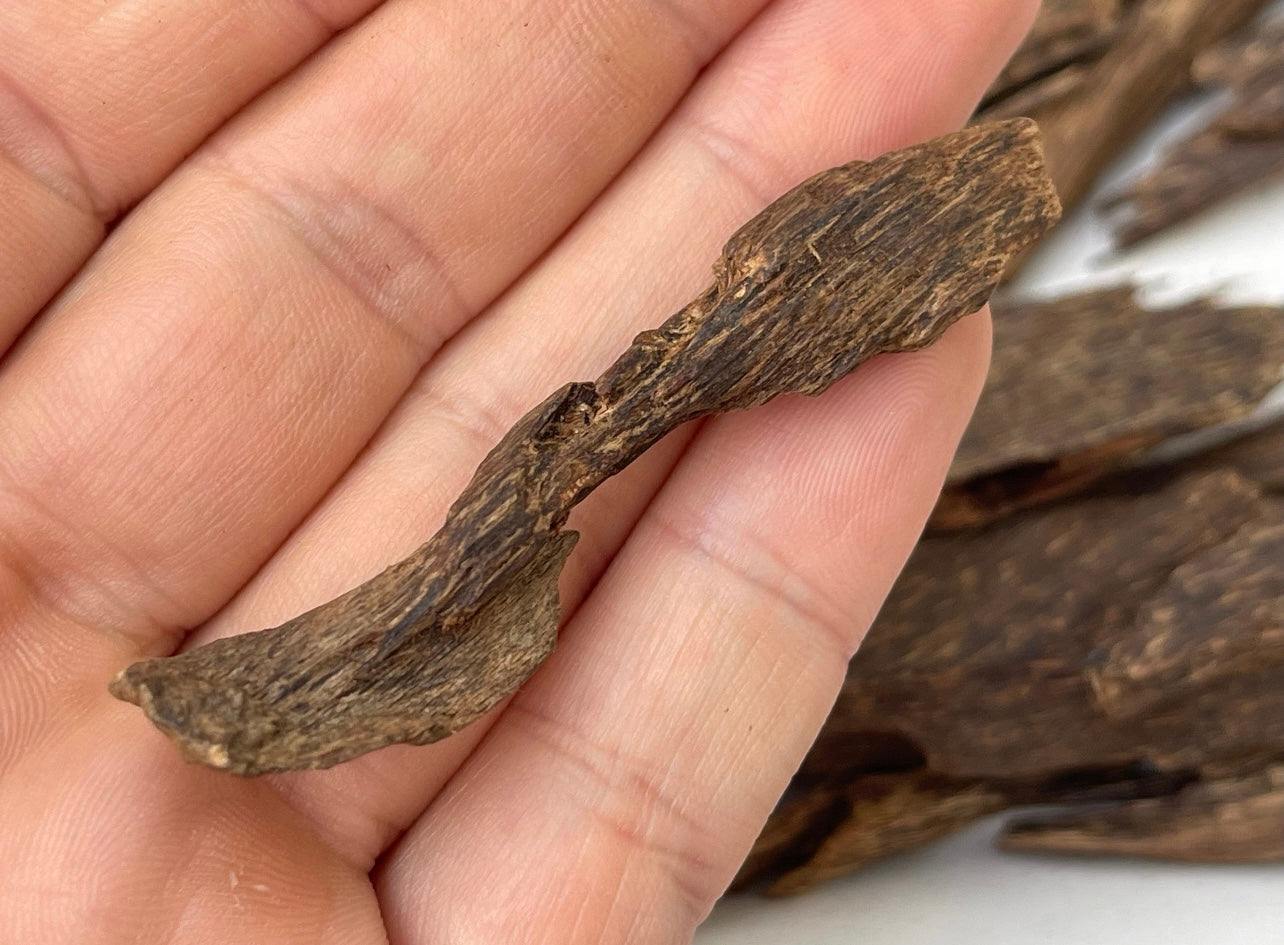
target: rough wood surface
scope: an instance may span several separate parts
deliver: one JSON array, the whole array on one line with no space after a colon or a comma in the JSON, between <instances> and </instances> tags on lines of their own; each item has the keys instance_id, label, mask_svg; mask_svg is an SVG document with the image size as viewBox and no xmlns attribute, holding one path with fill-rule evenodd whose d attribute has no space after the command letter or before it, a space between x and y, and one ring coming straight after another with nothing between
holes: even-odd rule
<instances>
[{"instance_id":1,"label":"rough wood surface","mask_svg":"<svg viewBox=\"0 0 1284 945\"><path fill-rule=\"evenodd\" d=\"M1143 799L1116 806L1019 820L1007 826L998 839L1004 849L1032 852L1082 853L1094 855L1113 854L1193 862L1238 863L1284 861L1284 765L1273 766L1254 776L1193 783L1171 796Z\"/></svg>"},{"instance_id":2,"label":"rough wood surface","mask_svg":"<svg viewBox=\"0 0 1284 945\"><path fill-rule=\"evenodd\" d=\"M1117 213L1116 238L1120 246L1129 246L1187 219L1222 200L1284 175L1284 17L1263 24L1249 35L1206 54L1196 62L1194 74L1200 85L1225 87L1232 98L1204 129L1171 147L1159 161L1126 190L1106 205Z\"/></svg>"},{"instance_id":3,"label":"rough wood surface","mask_svg":"<svg viewBox=\"0 0 1284 945\"><path fill-rule=\"evenodd\" d=\"M388 744L432 742L466 725L512 692L548 654L558 628L557 577L576 535L561 530L573 505L679 424L711 413L754 406L783 393L819 394L871 356L922 347L986 302L1012 255L1052 225L1059 213L1033 122L1016 121L977 127L867 163L857 162L822 173L784 195L732 236L715 268L713 285L658 329L643 333L597 382L568 384L522 418L482 463L437 534L411 556L337 599L276 628L217 641L178 656L140 662L122 671L110 685L115 696L137 703L191 760L246 775L332 765Z\"/></svg>"},{"instance_id":4,"label":"rough wood surface","mask_svg":"<svg viewBox=\"0 0 1284 945\"><path fill-rule=\"evenodd\" d=\"M1174 573L1280 512L1276 504L1264 502L1254 486L1231 472L1210 472L1137 495L1128 490L1054 507L981 532L929 539L919 546L852 665L842 696L805 771L827 764L824 741L866 731L899 734L918 748L931 770L954 777L1036 777L1053 770L1122 765L1135 761L1141 748L1153 763L1167 768L1209 764L1208 750L1225 756L1239 735L1255 746L1261 736L1284 750L1284 685L1275 696L1282 714L1257 732L1251 707L1206 691L1193 677L1178 679L1168 693L1184 711L1124 718L1104 705L1093 675L1116 660L1128 666L1129 642L1152 637L1155 609L1147 609L1173 590ZM1191 611L1180 618L1191 626L1214 626L1215 613ZM1206 714L1188 713L1191 699L1210 696Z\"/></svg>"},{"instance_id":5,"label":"rough wood surface","mask_svg":"<svg viewBox=\"0 0 1284 945\"><path fill-rule=\"evenodd\" d=\"M1203 299L1156 312L1141 307L1130 288L1116 288L1038 302L995 299L995 347L990 376L976 412L962 442L931 524L936 531L981 525L1016 510L1079 491L1166 438L1244 418L1280 380L1284 365L1284 309L1267 306L1225 307Z\"/></svg>"},{"instance_id":6,"label":"rough wood surface","mask_svg":"<svg viewBox=\"0 0 1284 945\"><path fill-rule=\"evenodd\" d=\"M1128 0L1122 6L1120 22L1103 51L1082 53L1061 67L1008 90L1008 94L990 98L977 120L989 121L1024 115L1037 119L1046 136L1049 168L1066 210L1078 206L1105 167L1188 85L1191 67L1197 55L1247 23L1264 6L1265 0ZM1050 5L1043 16L1055 16L1073 3ZM1098 9L1097 0L1081 0L1083 11Z\"/></svg>"},{"instance_id":7,"label":"rough wood surface","mask_svg":"<svg viewBox=\"0 0 1284 945\"><path fill-rule=\"evenodd\" d=\"M983 98L981 111L1024 91L1063 71L1094 62L1103 55L1118 35L1123 23L1123 0L1044 0L1029 35Z\"/></svg>"},{"instance_id":8,"label":"rough wood surface","mask_svg":"<svg viewBox=\"0 0 1284 945\"><path fill-rule=\"evenodd\" d=\"M1007 796L984 782L959 782L918 772L902 774L872 775L853 782L840 791L843 815L820 837L806 859L781 874L767 891L773 895L791 895L851 872L888 855L931 843L981 818L1009 807ZM750 878L751 861L742 872L742 880Z\"/></svg>"},{"instance_id":9,"label":"rough wood surface","mask_svg":"<svg viewBox=\"0 0 1284 945\"><path fill-rule=\"evenodd\" d=\"M1256 430L1240 436L1205 453L1194 456L1183 464L1184 468L1194 470L1214 468L1231 468L1246 478L1255 482L1265 491L1276 494L1284 493L1284 417Z\"/></svg>"},{"instance_id":10,"label":"rough wood surface","mask_svg":"<svg viewBox=\"0 0 1284 945\"><path fill-rule=\"evenodd\" d=\"M915 552L851 666L839 702L765 835L771 837L741 881L774 881L773 892L793 892L867 861L930 839L929 823L944 832L992 810L1031 803L1125 802L1120 823L1146 808L1129 806L1137 798L1176 796L1192 784L1249 782L1284 759L1284 506L1231 471L1216 470L1181 476L1154 471L1121 479L1108 492L1012 519L987 530L926 539ZM899 804L879 821L840 804L863 784L886 785L891 777L899 784ZM1172 819L1176 836L1149 839L1150 848L1180 857L1185 835L1191 859L1209 855L1195 822ZM1102 829L1094 846L1079 825L1077 848L1097 852L1146 851ZM809 811L808 794L820 793L828 805ZM1203 808L1229 793L1204 794Z\"/></svg>"}]
</instances>

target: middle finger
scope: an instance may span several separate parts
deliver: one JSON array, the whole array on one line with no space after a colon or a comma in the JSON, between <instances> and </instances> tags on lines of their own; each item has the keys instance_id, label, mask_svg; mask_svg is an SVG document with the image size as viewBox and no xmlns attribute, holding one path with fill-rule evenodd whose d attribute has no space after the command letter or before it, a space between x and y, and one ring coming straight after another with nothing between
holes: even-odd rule
<instances>
[{"instance_id":1,"label":"middle finger","mask_svg":"<svg viewBox=\"0 0 1284 945\"><path fill-rule=\"evenodd\" d=\"M849 4L842 0L790 0L772 5L718 60L648 148L547 259L462 336L426 371L360 464L237 601L192 643L279 622L352 586L352 575L368 573L421 543L486 452L518 415L563 381L597 375L638 330L654 325L708 282L710 262L733 227L795 181L827 165L910 143L955 126L970 111L1002 55L975 47L977 37L1000 48L1014 46L1023 23L997 7L945 41L923 28L916 9L896 3ZM486 731L487 720L435 746L387 749L332 770L273 778L274 783L315 820L334 844L365 866L416 816ZM563 577L562 599L568 615L588 591L685 445L682 433L659 445L577 509L570 525L583 530ZM905 61L923 71L907 75Z\"/></svg>"},{"instance_id":2,"label":"middle finger","mask_svg":"<svg viewBox=\"0 0 1284 945\"><path fill-rule=\"evenodd\" d=\"M4 734L10 758L57 721L68 690L102 679L137 655L168 652L245 581L350 463L432 353L527 265L619 170L685 89L702 64L754 11L759 0L703 0L688 6L620 0L511 4L497 0L427 4L406 1L387 4L257 103L126 220L76 283L37 324L0 372L0 427L7 437L0 472L0 574L44 618L7 629L6 653L35 655L0 659L0 680L25 724Z\"/></svg>"}]
</instances>

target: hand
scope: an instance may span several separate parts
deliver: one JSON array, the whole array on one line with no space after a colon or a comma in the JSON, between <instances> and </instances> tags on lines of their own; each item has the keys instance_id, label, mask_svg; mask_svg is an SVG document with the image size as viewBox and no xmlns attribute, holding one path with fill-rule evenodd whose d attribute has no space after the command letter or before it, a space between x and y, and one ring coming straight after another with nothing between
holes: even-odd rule
<instances>
[{"instance_id":1,"label":"hand","mask_svg":"<svg viewBox=\"0 0 1284 945\"><path fill-rule=\"evenodd\" d=\"M0 349L26 327L0 368L0 940L41 943L683 942L731 878L825 716L853 652L923 524L981 384L989 345L985 319L965 319L933 350L874 361L818 400L786 399L677 433L576 510L582 538L562 581L565 624L558 651L506 707L436 746L389 749L329 771L247 780L186 764L137 709L111 699L106 682L130 661L281 621L365 579L427 539L485 452L516 417L564 381L593 377L642 329L656 325L705 286L722 241L771 198L820 168L927 138L961 125L1034 14L1030 0L779 0L540 2L315 0L305 3L102 3L14 0L0 23L0 183L5 197L0 240Z\"/></svg>"}]
</instances>

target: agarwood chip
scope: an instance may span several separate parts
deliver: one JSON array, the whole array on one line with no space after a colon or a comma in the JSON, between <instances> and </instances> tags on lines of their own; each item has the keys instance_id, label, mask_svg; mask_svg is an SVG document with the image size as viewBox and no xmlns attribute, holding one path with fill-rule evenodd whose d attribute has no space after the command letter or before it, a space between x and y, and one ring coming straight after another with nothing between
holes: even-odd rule
<instances>
[{"instance_id":1,"label":"agarwood chip","mask_svg":"<svg viewBox=\"0 0 1284 945\"><path fill-rule=\"evenodd\" d=\"M954 782L919 772L896 775L875 775L846 786L847 814L837 822L804 862L776 877L766 891L771 895L793 895L892 854L922 846L941 838L982 817L1005 809L1010 804L1004 794L981 782Z\"/></svg>"},{"instance_id":2,"label":"agarwood chip","mask_svg":"<svg viewBox=\"0 0 1284 945\"><path fill-rule=\"evenodd\" d=\"M786 794L771 815L732 884L731 890L742 890L805 865L834 830L849 817L852 808L847 796L847 786L843 784L817 784Z\"/></svg>"},{"instance_id":3,"label":"agarwood chip","mask_svg":"<svg viewBox=\"0 0 1284 945\"><path fill-rule=\"evenodd\" d=\"M1260 674L1243 674L1233 686L1206 686L1197 678L1165 676L1166 700L1139 716L1122 719L1106 710L1093 679L1112 653L1143 645L1155 634L1153 621L1179 581L1214 565L1247 541L1251 531L1281 522L1281 507L1233 472L1216 471L1183 478L1157 488L1150 483L1025 514L986 530L926 539L918 546L852 664L837 704L799 776L808 781L855 774L846 763L845 745L866 733L895 734L916 747L933 773L960 779L1026 779L1077 770L1125 766L1143 757L1166 771L1251 760L1273 751L1284 755L1284 664L1263 660ZM1210 648L1236 637L1238 649L1250 645L1233 623L1220 630L1226 610L1215 598L1188 594L1182 619L1193 642L1200 626ZM1246 589L1268 590L1276 557L1257 562L1251 557L1236 562ZM1209 658L1187 649L1182 657L1191 666Z\"/></svg>"},{"instance_id":4,"label":"agarwood chip","mask_svg":"<svg viewBox=\"0 0 1284 945\"><path fill-rule=\"evenodd\" d=\"M986 94L980 109L991 108L1001 101L1008 105L1012 97L1044 79L1072 68L1093 62L1105 52L1120 30L1123 21L1121 0L1045 0L1027 37Z\"/></svg>"},{"instance_id":5,"label":"agarwood chip","mask_svg":"<svg viewBox=\"0 0 1284 945\"><path fill-rule=\"evenodd\" d=\"M1284 418L1265 427L1237 438L1205 453L1191 458L1182 467L1189 469L1231 468L1258 484L1265 492L1284 493Z\"/></svg>"},{"instance_id":6,"label":"agarwood chip","mask_svg":"<svg viewBox=\"0 0 1284 945\"><path fill-rule=\"evenodd\" d=\"M835 709L739 882L777 881L772 892L793 892L962 826L1003 807L1033 804L1100 804L1154 797L1172 798L1194 781L1248 782L1284 758L1284 625L1279 561L1284 559L1284 504L1262 499L1252 485L1225 470L1171 478L1155 474L1122 482L1114 492L1010 520L985 532L930 538L919 546L854 660ZM1159 826L1135 843L1132 812L1149 807L1123 808L1118 849L1153 855L1159 847L1205 856L1196 831L1162 837ZM1238 849L1250 859L1270 845L1245 831ZM1111 833L1088 815L1097 849L1109 850ZM867 798L843 816L843 798ZM1081 831L1080 813L1070 812L1073 830Z\"/></svg>"},{"instance_id":7,"label":"agarwood chip","mask_svg":"<svg viewBox=\"0 0 1284 945\"><path fill-rule=\"evenodd\" d=\"M1064 67L1008 88L1008 94L991 98L976 118L981 122L1021 115L1036 119L1045 133L1049 169L1067 211L1079 205L1106 166L1134 140L1188 84L1193 61L1202 52L1248 22L1265 4L1265 0L1132 0L1125 5L1120 26L1106 39L1107 49L1085 56L1071 57ZM1090 11L1097 4L1092 0L1082 0L1082 9Z\"/></svg>"},{"instance_id":8,"label":"agarwood chip","mask_svg":"<svg viewBox=\"0 0 1284 945\"><path fill-rule=\"evenodd\" d=\"M1158 592L1145 601L1135 617L1132 632L1111 647L1100 664L1087 672L1101 710L1112 718L1128 721L1156 715L1188 702L1194 692L1218 690L1226 700L1247 699L1253 691L1250 683L1263 673L1284 684L1284 520L1271 505L1267 514L1248 522L1226 540L1176 567ZM1233 719L1227 724L1255 724L1254 714L1245 709L1246 720Z\"/></svg>"},{"instance_id":9,"label":"agarwood chip","mask_svg":"<svg viewBox=\"0 0 1284 945\"><path fill-rule=\"evenodd\" d=\"M1228 87L1232 100L1206 127L1169 148L1157 164L1105 205L1117 215L1116 238L1120 246L1129 246L1185 220L1219 202L1284 174L1284 18L1266 23L1248 37L1212 51L1195 64L1195 76L1204 84Z\"/></svg>"},{"instance_id":10,"label":"agarwood chip","mask_svg":"<svg viewBox=\"0 0 1284 945\"><path fill-rule=\"evenodd\" d=\"M226 639L173 657L136 663L111 682L112 694L139 705L188 758L244 775L329 766L390 743L426 744L460 729L512 692L549 652L557 630L556 577L575 536L562 528L572 507L678 425L709 414L761 404L783 393L819 394L873 355L923 347L987 301L1012 255L1050 227L1060 213L1033 122L1017 121L974 128L868 162L856 162L819 174L783 196L732 236L715 268L713 285L658 329L646 332L596 382L568 384L522 418L482 463L436 535L410 557L337 599L273 629Z\"/></svg>"},{"instance_id":11,"label":"agarwood chip","mask_svg":"<svg viewBox=\"0 0 1284 945\"><path fill-rule=\"evenodd\" d=\"M1171 797L1139 800L1116 806L1019 820L1008 826L998 838L1003 849L1022 851L1134 856L1194 862L1233 863L1284 861L1284 765L1276 765L1254 775L1191 784Z\"/></svg>"},{"instance_id":12,"label":"agarwood chip","mask_svg":"<svg viewBox=\"0 0 1284 945\"><path fill-rule=\"evenodd\" d=\"M1280 380L1284 365L1284 309L1265 306L1223 307L1209 300L1197 300L1167 310L1150 311L1141 307L1130 289L1117 287L1037 303L995 299L995 349L990 375L976 412L963 439L931 524L936 531L981 525L1018 509L1077 492L1166 438L1244 418Z\"/></svg>"}]
</instances>

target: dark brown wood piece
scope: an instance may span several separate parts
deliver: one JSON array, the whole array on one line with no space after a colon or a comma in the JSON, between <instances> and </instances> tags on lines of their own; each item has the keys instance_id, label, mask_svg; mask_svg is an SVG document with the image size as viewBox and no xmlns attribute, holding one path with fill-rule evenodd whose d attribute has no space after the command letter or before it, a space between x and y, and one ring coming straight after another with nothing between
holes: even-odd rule
<instances>
[{"instance_id":1,"label":"dark brown wood piece","mask_svg":"<svg viewBox=\"0 0 1284 945\"><path fill-rule=\"evenodd\" d=\"M1131 764L1142 750L1151 763L1170 769L1210 764L1209 751L1227 755L1238 737L1251 747L1269 743L1284 752L1284 684L1265 691L1259 708L1211 691L1193 675L1167 681L1165 692L1179 712L1153 712L1137 718L1106 710L1094 674L1122 659L1130 642L1152 636L1150 601L1164 601L1180 568L1238 540L1242 529L1261 527L1280 516L1279 506L1262 498L1255 486L1230 471L1214 471L1138 492L1127 482L1115 491L1018 517L985 531L934 538L922 541L853 662L842 695L804 771L817 776L842 765L842 750L826 751L825 742L867 732L897 734L917 747L931 771L957 778L1035 778L1056 771ZM1210 634L1223 613L1194 607L1214 602L1191 600L1182 622ZM1281 711L1274 719L1253 720L1274 705ZM1207 696L1205 712L1193 713L1191 705Z\"/></svg>"},{"instance_id":2,"label":"dark brown wood piece","mask_svg":"<svg viewBox=\"0 0 1284 945\"><path fill-rule=\"evenodd\" d=\"M1036 302L995 299L995 352L986 388L962 442L930 525L937 531L982 525L1017 510L1080 491L1167 438L1244 418L1280 380L1284 356L1284 309L1266 306L1226 307L1204 298L1156 312L1141 307L1130 288L1116 288Z\"/></svg>"},{"instance_id":3,"label":"dark brown wood piece","mask_svg":"<svg viewBox=\"0 0 1284 945\"><path fill-rule=\"evenodd\" d=\"M851 872L887 856L932 843L985 816L1010 807L1009 799L999 790L983 781L961 782L935 776L925 771L899 774L865 776L836 791L843 803L843 813L824 834L805 843L806 857L780 872L780 861L753 874L754 861L747 862L737 881L742 886L776 876L766 890L769 895L792 895Z\"/></svg>"},{"instance_id":4,"label":"dark brown wood piece","mask_svg":"<svg viewBox=\"0 0 1284 945\"><path fill-rule=\"evenodd\" d=\"M1195 78L1204 86L1226 86L1232 97L1230 103L1202 130L1171 147L1159 161L1126 190L1106 204L1119 217L1115 233L1120 246L1130 246L1192 216L1217 203L1284 174L1284 17L1262 25L1248 36L1205 54L1195 65Z\"/></svg>"},{"instance_id":5,"label":"dark brown wood piece","mask_svg":"<svg viewBox=\"0 0 1284 945\"><path fill-rule=\"evenodd\" d=\"M1244 25L1264 6L1265 0L1126 0L1122 7L1120 24L1110 35L1104 51L1088 51L1070 59L1065 65L1026 83L1012 86L1006 95L992 96L977 118L987 122L1024 114L1038 121L1046 137L1049 168L1067 212L1080 203L1105 167L1188 85L1192 63L1201 52ZM1091 21L1093 11L1102 9L1096 0L1081 0L1080 7ZM1048 7L1043 16L1053 17L1075 6L1069 2Z\"/></svg>"},{"instance_id":6,"label":"dark brown wood piece","mask_svg":"<svg viewBox=\"0 0 1284 945\"><path fill-rule=\"evenodd\" d=\"M1009 805L1117 801L1176 796L1192 784L1250 782L1284 759L1284 506L1229 470L1214 470L1174 478L1162 471L1121 479L1106 493L1018 517L984 531L929 538L920 544L852 665L839 701L767 833L771 844L755 857L745 881L774 881L773 892L794 891ZM1208 857L1207 844L1194 842L1218 797L1231 801L1232 789L1218 789L1179 809L1193 821L1170 820L1173 835L1134 843L1100 828L1094 852L1165 850L1164 855ZM856 796L867 784L898 784L896 808L882 804L883 819L834 815L834 798ZM817 792L831 805L812 814L807 799ZM1147 807L1124 807L1118 815L1124 825ZM1078 849L1089 849L1086 830L1077 825ZM1237 849L1263 851L1243 840Z\"/></svg>"},{"instance_id":7,"label":"dark brown wood piece","mask_svg":"<svg viewBox=\"0 0 1284 945\"><path fill-rule=\"evenodd\" d=\"M1143 799L1109 807L1014 821L999 836L999 845L1007 850L1137 856L1190 862L1239 863L1284 861L1284 765L1278 765L1252 776L1193 783L1171 796Z\"/></svg>"},{"instance_id":8,"label":"dark brown wood piece","mask_svg":"<svg viewBox=\"0 0 1284 945\"><path fill-rule=\"evenodd\" d=\"M982 111L1042 83L1046 79L1061 72L1094 62L1104 54L1121 29L1123 21L1123 0L1045 0L1026 39L983 98Z\"/></svg>"},{"instance_id":9,"label":"dark brown wood piece","mask_svg":"<svg viewBox=\"0 0 1284 945\"><path fill-rule=\"evenodd\" d=\"M437 534L415 553L359 587L275 629L220 640L180 655L136 663L111 682L113 695L138 704L191 760L245 775L328 766L392 743L426 744L458 730L514 691L550 651L558 630L557 576L576 536L562 529L572 507L676 426L709 414L761 404L782 393L818 394L874 355L928 346L956 320L983 307L1012 255L1048 228L1060 213L1032 121L981 126L865 163L855 162L820 174L781 197L732 236L715 268L713 285L658 329L645 332L596 382L568 384L522 418L482 463Z\"/></svg>"},{"instance_id":10,"label":"dark brown wood piece","mask_svg":"<svg viewBox=\"0 0 1284 945\"><path fill-rule=\"evenodd\" d=\"M1278 418L1271 423L1252 432L1242 435L1207 452L1193 457L1184 464L1184 468L1195 470L1223 467L1233 469L1246 478L1256 482L1264 491L1276 494L1284 494L1284 418Z\"/></svg>"}]
</instances>

